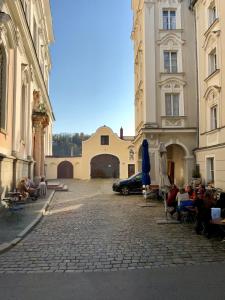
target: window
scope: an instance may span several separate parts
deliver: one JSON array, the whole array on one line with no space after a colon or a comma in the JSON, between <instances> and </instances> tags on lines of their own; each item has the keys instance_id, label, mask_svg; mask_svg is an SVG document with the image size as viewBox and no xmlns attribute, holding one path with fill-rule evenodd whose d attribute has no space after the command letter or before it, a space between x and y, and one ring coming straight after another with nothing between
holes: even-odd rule
<instances>
[{"instance_id":1,"label":"window","mask_svg":"<svg viewBox=\"0 0 225 300\"><path fill-rule=\"evenodd\" d=\"M165 96L165 106L166 116L179 116L179 94L172 94L166 93Z\"/></svg>"},{"instance_id":2,"label":"window","mask_svg":"<svg viewBox=\"0 0 225 300\"><path fill-rule=\"evenodd\" d=\"M214 167L214 158L212 157L208 158L207 159L207 183L214 183L215 172Z\"/></svg>"},{"instance_id":3,"label":"window","mask_svg":"<svg viewBox=\"0 0 225 300\"><path fill-rule=\"evenodd\" d=\"M210 26L213 24L217 17L216 10L215 2L213 1L211 5L208 10L209 23L209 27Z\"/></svg>"},{"instance_id":4,"label":"window","mask_svg":"<svg viewBox=\"0 0 225 300\"><path fill-rule=\"evenodd\" d=\"M211 74L217 70L217 58L216 49L217 48L213 49L210 53L208 58L209 68L209 75Z\"/></svg>"},{"instance_id":5,"label":"window","mask_svg":"<svg viewBox=\"0 0 225 300\"><path fill-rule=\"evenodd\" d=\"M33 27L33 39L36 51L38 51L38 29L37 24L35 19L34 18Z\"/></svg>"},{"instance_id":6,"label":"window","mask_svg":"<svg viewBox=\"0 0 225 300\"><path fill-rule=\"evenodd\" d=\"M21 135L21 140L25 141L26 137L26 100L27 94L26 96L27 90L26 92L26 87L23 83L22 87L21 104L21 114L20 123L21 121L20 125Z\"/></svg>"},{"instance_id":7,"label":"window","mask_svg":"<svg viewBox=\"0 0 225 300\"><path fill-rule=\"evenodd\" d=\"M6 120L7 108L6 89L6 56L5 49L2 47L0 47L0 128L5 130L6 128Z\"/></svg>"},{"instance_id":8,"label":"window","mask_svg":"<svg viewBox=\"0 0 225 300\"><path fill-rule=\"evenodd\" d=\"M101 138L101 145L109 145L109 136L107 135L102 135Z\"/></svg>"},{"instance_id":9,"label":"window","mask_svg":"<svg viewBox=\"0 0 225 300\"><path fill-rule=\"evenodd\" d=\"M210 110L211 122L211 130L213 130L217 128L217 106L213 106Z\"/></svg>"},{"instance_id":10,"label":"window","mask_svg":"<svg viewBox=\"0 0 225 300\"><path fill-rule=\"evenodd\" d=\"M168 51L164 51L164 71L167 73L177 73L177 52Z\"/></svg>"},{"instance_id":11,"label":"window","mask_svg":"<svg viewBox=\"0 0 225 300\"><path fill-rule=\"evenodd\" d=\"M176 11L174 10L163 10L163 29L165 30L169 30L176 29Z\"/></svg>"}]
</instances>

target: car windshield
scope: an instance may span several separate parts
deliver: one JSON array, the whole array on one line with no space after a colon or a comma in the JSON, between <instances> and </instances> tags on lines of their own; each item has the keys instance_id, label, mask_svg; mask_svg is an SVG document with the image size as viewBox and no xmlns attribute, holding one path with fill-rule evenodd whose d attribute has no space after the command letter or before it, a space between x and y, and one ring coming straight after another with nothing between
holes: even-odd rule
<instances>
[{"instance_id":1,"label":"car windshield","mask_svg":"<svg viewBox=\"0 0 225 300\"><path fill-rule=\"evenodd\" d=\"M137 173L128 178L129 180L132 179L140 179L141 177L141 173Z\"/></svg>"}]
</instances>

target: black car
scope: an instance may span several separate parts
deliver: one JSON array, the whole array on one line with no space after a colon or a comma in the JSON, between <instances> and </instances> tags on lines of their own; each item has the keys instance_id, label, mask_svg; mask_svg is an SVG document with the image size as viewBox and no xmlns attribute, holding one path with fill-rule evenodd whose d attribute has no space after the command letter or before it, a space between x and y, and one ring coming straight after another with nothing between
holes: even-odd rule
<instances>
[{"instance_id":1,"label":"black car","mask_svg":"<svg viewBox=\"0 0 225 300\"><path fill-rule=\"evenodd\" d=\"M134 175L133 175L127 179L118 181L114 183L113 184L112 188L114 192L119 192L124 195L128 195L130 193L142 193L142 172L141 174L140 172Z\"/></svg>"}]
</instances>

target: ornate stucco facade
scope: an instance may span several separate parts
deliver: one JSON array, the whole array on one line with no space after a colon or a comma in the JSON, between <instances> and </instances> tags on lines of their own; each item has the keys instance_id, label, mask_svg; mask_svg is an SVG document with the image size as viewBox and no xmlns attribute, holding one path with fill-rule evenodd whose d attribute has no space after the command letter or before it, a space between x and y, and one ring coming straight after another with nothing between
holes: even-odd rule
<instances>
[{"instance_id":1,"label":"ornate stucco facade","mask_svg":"<svg viewBox=\"0 0 225 300\"><path fill-rule=\"evenodd\" d=\"M47 157L46 162L47 178L52 179L65 177L60 175L60 169L67 171L71 167L71 172L68 178L85 179L96 178L100 177L107 178L126 178L136 172L134 146L132 140L132 138L120 137L116 134L108 126L102 126L87 140L82 142L82 157ZM65 172L63 175L67 175Z\"/></svg>"},{"instance_id":2,"label":"ornate stucco facade","mask_svg":"<svg viewBox=\"0 0 225 300\"><path fill-rule=\"evenodd\" d=\"M225 189L225 75L225 12L225 4L223 0L197 0L191 1L196 17L196 34L198 61L198 80L199 102L199 146L196 152L196 158L200 168L200 173L207 183L211 182L217 187Z\"/></svg>"},{"instance_id":3,"label":"ornate stucco facade","mask_svg":"<svg viewBox=\"0 0 225 300\"><path fill-rule=\"evenodd\" d=\"M0 185L11 187L16 184L19 179L24 176L39 176L44 175L44 155L51 155L52 149L52 125L54 118L49 97L49 74L51 67L51 61L50 57L49 46L53 41L52 21L49 0L31 1L33 0L6 0L0 2L0 66L1 70L0 83Z\"/></svg>"},{"instance_id":4,"label":"ornate stucco facade","mask_svg":"<svg viewBox=\"0 0 225 300\"><path fill-rule=\"evenodd\" d=\"M179 185L190 182L195 161L193 153L193 149L197 147L197 86L196 57L196 48L194 35L195 31L194 13L189 8L189 1L173 0L132 0L133 18L133 26L132 37L134 44L134 56L135 62L134 66L135 76L135 128L136 132L135 147L137 155L137 163L140 169L141 155L141 144L144 138L148 139L150 147L151 159L151 173L152 181L158 183L159 181L159 143L164 142L167 148L168 168L169 175L174 182Z\"/></svg>"}]
</instances>

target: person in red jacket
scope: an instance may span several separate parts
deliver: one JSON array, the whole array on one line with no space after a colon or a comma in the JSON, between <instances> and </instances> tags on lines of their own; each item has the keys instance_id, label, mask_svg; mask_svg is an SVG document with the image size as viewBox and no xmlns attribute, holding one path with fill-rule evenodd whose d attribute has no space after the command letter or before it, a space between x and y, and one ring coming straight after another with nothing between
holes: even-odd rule
<instances>
[{"instance_id":1,"label":"person in red jacket","mask_svg":"<svg viewBox=\"0 0 225 300\"><path fill-rule=\"evenodd\" d=\"M172 185L169 192L168 193L167 199L166 202L167 200L167 205L168 207L172 207L174 208L170 213L172 216L176 211L177 204L176 197L179 190L175 184L172 184Z\"/></svg>"}]
</instances>

